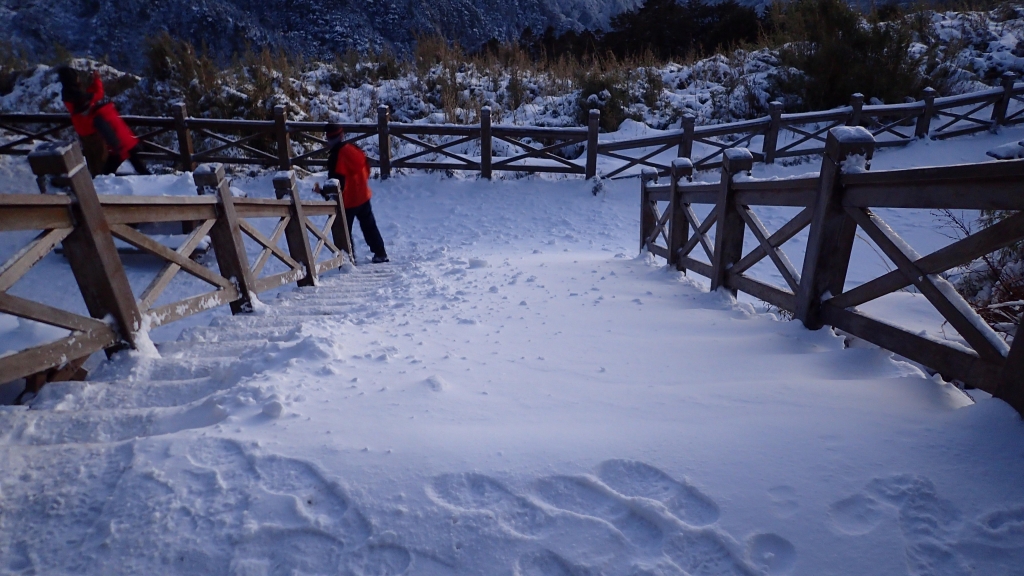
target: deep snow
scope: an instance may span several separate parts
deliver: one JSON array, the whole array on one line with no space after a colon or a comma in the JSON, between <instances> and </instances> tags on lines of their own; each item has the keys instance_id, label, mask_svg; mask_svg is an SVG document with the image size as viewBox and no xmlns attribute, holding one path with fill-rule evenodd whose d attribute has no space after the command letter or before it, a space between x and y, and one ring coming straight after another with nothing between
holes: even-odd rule
<instances>
[{"instance_id":1,"label":"deep snow","mask_svg":"<svg viewBox=\"0 0 1024 576\"><path fill-rule=\"evenodd\" d=\"M322 277L321 286L264 295L260 313L232 318L224 308L153 332L161 355L123 354L94 372L88 383L50 384L30 407L0 407L0 573L92 573L662 575L1018 574L1024 562L1024 426L1011 407L974 390L970 396L873 346L778 319L755 301L735 301L638 253L638 182L610 181L596 198L582 180L538 177L492 182L421 175L374 183L374 205L393 263L352 267ZM986 160L985 150L1024 137L1019 129L951 142L923 142L877 153L872 169ZM956 340L918 296L903 292L877 303L873 314ZM922 254L950 242L928 211L878 211ZM192 195L189 176L100 178L101 193L151 188ZM859 241L850 282L862 282L888 270L876 253ZM794 175L816 170L812 164L755 168L754 177ZM22 291L59 293L62 280L28 277ZM270 195L269 178L235 180L250 195ZM140 259L130 270L135 286L157 271ZM757 209L770 230L781 224L787 212ZM20 168L8 167L11 187L32 191ZM801 240L785 247L795 262ZM51 254L43 265L56 270L60 258ZM307 194L315 178L300 183Z\"/></svg>"}]
</instances>

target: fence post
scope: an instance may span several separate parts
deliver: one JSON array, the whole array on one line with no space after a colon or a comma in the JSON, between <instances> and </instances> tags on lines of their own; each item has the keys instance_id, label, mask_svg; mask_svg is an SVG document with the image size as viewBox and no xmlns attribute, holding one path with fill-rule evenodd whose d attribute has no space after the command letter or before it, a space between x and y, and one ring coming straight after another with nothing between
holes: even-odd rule
<instances>
[{"instance_id":1,"label":"fence post","mask_svg":"<svg viewBox=\"0 0 1024 576\"><path fill-rule=\"evenodd\" d=\"M920 138L926 138L929 133L931 120L934 115L934 101L938 92L930 87L926 87L923 92L924 109L922 114L918 119L915 131L915 137Z\"/></svg>"},{"instance_id":2,"label":"fence post","mask_svg":"<svg viewBox=\"0 0 1024 576\"><path fill-rule=\"evenodd\" d=\"M995 103L993 109L991 118L992 122L991 131L996 132L999 126L1004 124L1009 104L1011 100L1015 82L1017 78L1017 74L1010 72L1004 72L1001 78L1001 82L1004 92Z\"/></svg>"},{"instance_id":3,"label":"fence post","mask_svg":"<svg viewBox=\"0 0 1024 576\"><path fill-rule=\"evenodd\" d=\"M333 200L337 203L336 210L336 218L332 226L332 234L335 245L347 252L353 265L357 264L356 263L347 217L341 192L340 183L338 179L329 179L325 182L323 193L326 198Z\"/></svg>"},{"instance_id":4,"label":"fence post","mask_svg":"<svg viewBox=\"0 0 1024 576\"><path fill-rule=\"evenodd\" d=\"M595 177L597 173L598 138L600 119L600 112L597 108L589 110L588 125L588 130L586 154L586 159L585 176L587 180Z\"/></svg>"},{"instance_id":5,"label":"fence post","mask_svg":"<svg viewBox=\"0 0 1024 576\"><path fill-rule=\"evenodd\" d=\"M646 249L647 239L654 230L657 224L651 209L648 190L649 183L657 183L658 177L657 169L648 167L644 167L641 172L641 209L640 220L641 224L640 229L640 251L642 252Z\"/></svg>"},{"instance_id":6,"label":"fence post","mask_svg":"<svg viewBox=\"0 0 1024 576\"><path fill-rule=\"evenodd\" d=\"M773 164L775 159L776 152L779 133L781 128L781 118L783 107L783 103L776 101L769 102L770 122L769 127L764 137L763 144L764 163Z\"/></svg>"},{"instance_id":7,"label":"fence post","mask_svg":"<svg viewBox=\"0 0 1024 576\"><path fill-rule=\"evenodd\" d=\"M97 319L112 317L120 337L130 348L137 348L137 337L142 325L142 317L115 245L114 240L78 143L55 142L38 145L28 156L31 169L36 176L59 175L68 179L71 188L72 208L75 224L74 230L62 243L64 251L90 315ZM107 350L108 355L124 346L115 346Z\"/></svg>"},{"instance_id":8,"label":"fence post","mask_svg":"<svg viewBox=\"0 0 1024 576\"><path fill-rule=\"evenodd\" d=\"M815 330L822 327L820 316L821 297L827 293L837 295L843 292L857 227L855 221L847 214L842 206L842 192L840 182L843 161L850 155L863 155L869 160L873 154L875 143L871 133L863 127L837 127L830 130L828 134L820 171L818 188L797 297L795 316L808 328Z\"/></svg>"},{"instance_id":9,"label":"fence post","mask_svg":"<svg viewBox=\"0 0 1024 576\"><path fill-rule=\"evenodd\" d=\"M175 122L179 151L179 161L182 171L192 171L196 168L193 162L194 147L192 137L187 125L187 109L185 103L178 103L172 107L172 114Z\"/></svg>"},{"instance_id":10,"label":"fence post","mask_svg":"<svg viewBox=\"0 0 1024 576\"><path fill-rule=\"evenodd\" d=\"M862 111L864 102L864 95L860 93L854 93L851 97L850 105L852 110L849 118L846 124L848 126L857 126L860 124Z\"/></svg>"},{"instance_id":11,"label":"fence post","mask_svg":"<svg viewBox=\"0 0 1024 576\"><path fill-rule=\"evenodd\" d=\"M674 265L678 271L685 271L679 252L689 237L689 226L681 196L679 181L685 178L688 182L692 180L693 166L692 161L688 158L675 158L671 164L671 181L669 210L671 215L669 221L669 264Z\"/></svg>"},{"instance_id":12,"label":"fence post","mask_svg":"<svg viewBox=\"0 0 1024 576\"><path fill-rule=\"evenodd\" d=\"M252 300L255 293L255 286L245 248L242 234L229 185L222 165L218 163L200 165L193 173L193 180L200 195L216 195L218 202L218 217L209 234L221 275L233 281L239 294L238 299L230 303L232 314L252 312Z\"/></svg>"},{"instance_id":13,"label":"fence post","mask_svg":"<svg viewBox=\"0 0 1024 576\"><path fill-rule=\"evenodd\" d=\"M1019 337L1015 338L1001 371L1000 379L995 395L1008 403L1024 417L1024 337L1020 337L1021 332L1017 331Z\"/></svg>"},{"instance_id":14,"label":"fence post","mask_svg":"<svg viewBox=\"0 0 1024 576\"><path fill-rule=\"evenodd\" d=\"M316 263L313 257L306 226L306 220L297 187L294 172L290 171L284 171L279 173L272 179L277 199L287 199L291 201L291 218L286 227L285 234L291 257L306 268L306 275L296 283L300 286L316 286Z\"/></svg>"},{"instance_id":15,"label":"fence post","mask_svg":"<svg viewBox=\"0 0 1024 576\"><path fill-rule=\"evenodd\" d=\"M693 146L695 123L696 117L688 113L682 117L681 123L683 130L683 134L677 152L677 157L682 158L691 158Z\"/></svg>"},{"instance_id":16,"label":"fence post","mask_svg":"<svg viewBox=\"0 0 1024 576\"><path fill-rule=\"evenodd\" d=\"M727 286L728 269L742 257L743 239L746 226L735 205L735 191L733 187L733 178L737 173L751 171L753 164L753 155L745 148L731 148L724 151L723 156L720 187L716 207L717 215L714 257L712 263L711 291ZM736 294L736 289L729 289L732 294Z\"/></svg>"},{"instance_id":17,"label":"fence post","mask_svg":"<svg viewBox=\"0 0 1024 576\"><path fill-rule=\"evenodd\" d=\"M389 178L391 169L390 152L389 121L389 110L387 105L381 104L377 108L378 116L377 120L378 126L379 169L381 181Z\"/></svg>"},{"instance_id":18,"label":"fence post","mask_svg":"<svg viewBox=\"0 0 1024 576\"><path fill-rule=\"evenodd\" d=\"M480 111L481 123L481 159L480 164L482 177L488 179L492 179L492 171L491 167L492 157L491 109L489 106L483 106Z\"/></svg>"},{"instance_id":19,"label":"fence post","mask_svg":"<svg viewBox=\"0 0 1024 576\"><path fill-rule=\"evenodd\" d=\"M286 171L291 169L291 147L290 136L287 130L285 107L282 105L276 105L274 109L275 132L278 150L279 170Z\"/></svg>"}]
</instances>

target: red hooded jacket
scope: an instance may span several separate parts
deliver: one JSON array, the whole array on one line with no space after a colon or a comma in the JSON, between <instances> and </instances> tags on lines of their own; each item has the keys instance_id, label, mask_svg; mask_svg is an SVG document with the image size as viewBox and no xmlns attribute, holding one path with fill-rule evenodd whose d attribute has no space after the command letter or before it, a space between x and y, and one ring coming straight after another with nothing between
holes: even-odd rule
<instances>
[{"instance_id":1,"label":"red hooded jacket","mask_svg":"<svg viewBox=\"0 0 1024 576\"><path fill-rule=\"evenodd\" d=\"M355 145L346 143L333 148L329 156L328 168L329 178L335 178L340 181L343 189L342 195L344 208L352 208L364 204L371 199L372 193L368 185L370 170L369 163L364 152Z\"/></svg>"},{"instance_id":2,"label":"red hooded jacket","mask_svg":"<svg viewBox=\"0 0 1024 576\"><path fill-rule=\"evenodd\" d=\"M117 112L112 102L104 101L105 94L101 80L98 74L94 74L93 79L87 91L88 99L82 102L63 102L71 115L72 123L77 134L85 138L99 131L111 153L123 160L128 158L130 152L138 143L138 139Z\"/></svg>"}]
</instances>

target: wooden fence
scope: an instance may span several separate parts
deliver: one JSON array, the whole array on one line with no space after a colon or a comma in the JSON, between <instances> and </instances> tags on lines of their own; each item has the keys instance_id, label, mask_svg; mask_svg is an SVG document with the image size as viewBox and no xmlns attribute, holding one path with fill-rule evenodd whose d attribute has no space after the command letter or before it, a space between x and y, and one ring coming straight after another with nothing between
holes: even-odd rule
<instances>
[{"instance_id":1,"label":"wooden fence","mask_svg":"<svg viewBox=\"0 0 1024 576\"><path fill-rule=\"evenodd\" d=\"M41 184L49 174L69 178L71 194L0 194L0 232L39 231L34 240L0 267L0 312L70 331L66 337L0 357L0 381L7 382L30 376L35 387L48 380L68 378L95 351L137 346L140 330L159 326L228 303L234 314L251 309L254 295L295 281L301 286L314 284L318 275L352 261L352 249L343 205L337 194L337 181L329 181L325 201L300 201L293 172L280 172L273 181L277 199L233 198L220 164L205 164L194 170L197 197L150 197L97 195L77 143L41 145L27 157ZM10 293L10 289L60 243L88 310L88 317ZM160 259L162 268L139 295L134 295L114 238ZM158 299L180 271L209 284L210 291L157 306ZM155 223L185 223L191 230L175 250L140 231L140 226ZM218 273L188 257L207 235L218 266ZM271 218L273 231L265 234L253 221ZM259 253L251 262L245 246L246 237ZM273 260L282 271L267 273ZM284 238L287 249L278 246Z\"/></svg>"},{"instance_id":2,"label":"wooden fence","mask_svg":"<svg viewBox=\"0 0 1024 576\"><path fill-rule=\"evenodd\" d=\"M825 136L833 126L864 126L874 135L877 147L901 146L919 138L947 138L1024 123L1024 83L1016 83L1016 74L1006 72L999 87L965 95L937 98L934 89L926 89L920 101L893 105L864 105L864 96L855 93L848 106L820 112L783 114L781 102L771 102L769 116L753 120L697 127L693 115L683 117L681 128L649 137L620 140L598 138L599 110L591 111L587 128L546 128L492 125L490 108L482 108L479 125L433 125L391 122L387 106L379 106L377 122L343 124L349 142L368 142L369 160L385 180L394 169L452 170L477 171L486 179L495 171L577 173L588 178L598 175L598 159L603 158L608 169L599 176L610 178L633 174L638 168L649 167L668 175L672 157L691 158L696 170L719 168L724 150L735 147L755 148L754 161L770 163L783 158L824 154ZM144 159L172 163L187 171L199 163L212 162L273 167L286 171L296 166L308 169L326 166L327 152L323 123L287 121L284 107L275 107L273 120L261 121L190 118L183 104L178 104L170 117L125 116L125 120L140 135ZM11 135L11 141L0 145L0 154L26 155L40 142L73 138L67 114L0 114L0 130ZM495 155L495 142L505 149L505 155Z\"/></svg>"},{"instance_id":3,"label":"wooden fence","mask_svg":"<svg viewBox=\"0 0 1024 576\"><path fill-rule=\"evenodd\" d=\"M742 291L792 314L813 330L828 324L939 372L946 380L957 380L1003 398L1024 415L1024 336L1018 333L1011 347L972 309L941 274L1024 239L1024 160L929 168L883 171L843 170L844 160L858 154L869 160L879 143L867 128L831 128L826 137L824 156L818 177L759 181L746 178L755 155L742 147L723 150L720 183L692 184L694 162L683 157L673 162L669 183L659 185L657 171L650 168L641 178L641 247L666 259L679 270L691 271L709 278L711 289ZM880 208L909 209L1006 210L1018 213L924 257L918 254L872 210ZM862 305L912 285L962 337L964 344L935 340L873 318L856 309ZM844 290L855 236L860 229L894 266L894 270L848 291ZM774 232L768 231L752 207L795 207L797 214ZM781 247L808 226L809 230L802 268L794 264ZM750 275L750 268L767 257L784 281L779 286ZM755 249L744 255L744 235L748 230L757 242ZM712 205L709 215L700 221L691 206Z\"/></svg>"}]
</instances>

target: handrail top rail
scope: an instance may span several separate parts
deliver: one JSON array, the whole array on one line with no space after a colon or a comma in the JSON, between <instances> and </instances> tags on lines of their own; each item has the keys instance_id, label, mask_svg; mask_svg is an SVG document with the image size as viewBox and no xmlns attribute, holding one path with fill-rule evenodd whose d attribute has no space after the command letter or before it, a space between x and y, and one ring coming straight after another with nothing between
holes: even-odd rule
<instances>
[{"instance_id":1,"label":"handrail top rail","mask_svg":"<svg viewBox=\"0 0 1024 576\"><path fill-rule=\"evenodd\" d=\"M71 197L65 194L54 194L22 193L6 194L0 194L0 206L10 207L29 206L70 206L72 202Z\"/></svg>"}]
</instances>

